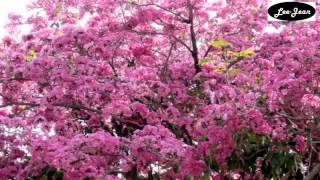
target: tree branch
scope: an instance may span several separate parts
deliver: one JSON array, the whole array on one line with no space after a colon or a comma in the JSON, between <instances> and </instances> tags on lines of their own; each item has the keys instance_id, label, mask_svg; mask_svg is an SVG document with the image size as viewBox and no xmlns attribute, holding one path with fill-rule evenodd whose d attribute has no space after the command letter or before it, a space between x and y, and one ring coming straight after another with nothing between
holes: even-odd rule
<instances>
[{"instance_id":1,"label":"tree branch","mask_svg":"<svg viewBox=\"0 0 320 180\"><path fill-rule=\"evenodd\" d=\"M278 112L275 113L283 117L294 120L301 120L314 119L311 117L295 117L288 115L284 113Z\"/></svg>"},{"instance_id":2,"label":"tree branch","mask_svg":"<svg viewBox=\"0 0 320 180\"><path fill-rule=\"evenodd\" d=\"M203 58L207 57L210 52L212 48L211 44L206 51L203 57Z\"/></svg>"},{"instance_id":3,"label":"tree branch","mask_svg":"<svg viewBox=\"0 0 320 180\"><path fill-rule=\"evenodd\" d=\"M171 44L168 55L167 54L166 60L162 69L161 68L160 77L163 82L166 82L167 81L166 77L168 69L169 61L170 58L173 50L174 46L175 45Z\"/></svg>"},{"instance_id":4,"label":"tree branch","mask_svg":"<svg viewBox=\"0 0 320 180\"><path fill-rule=\"evenodd\" d=\"M307 176L303 179L306 180L312 180L319 174L320 170L320 164L316 164L316 165L308 175L307 173Z\"/></svg>"},{"instance_id":5,"label":"tree branch","mask_svg":"<svg viewBox=\"0 0 320 180\"><path fill-rule=\"evenodd\" d=\"M201 68L199 64L198 51L197 43L196 38L196 34L194 28L194 20L193 5L192 5L190 0L187 0L187 6L189 13L190 28L190 32L192 47L192 56L194 60L194 65L196 72L197 73L201 71Z\"/></svg>"},{"instance_id":6,"label":"tree branch","mask_svg":"<svg viewBox=\"0 0 320 180\"><path fill-rule=\"evenodd\" d=\"M51 105L59 107L62 107L74 109L81 109L87 111L94 112L100 114L103 112L100 110L90 108L83 106L79 104L72 104L56 103L51 104ZM10 100L9 99L9 103L2 105L0 105L0 108L2 108L15 105L27 106L32 107L36 107L40 106L40 104L34 103L21 102ZM6 99L8 99L7 97Z\"/></svg>"},{"instance_id":7,"label":"tree branch","mask_svg":"<svg viewBox=\"0 0 320 180\"><path fill-rule=\"evenodd\" d=\"M174 38L174 39L185 47L186 47L189 52L192 53L192 50L187 44L177 37L173 35L161 33L160 32L156 32L142 31L130 30L130 32L131 32L143 35L157 35L168 36Z\"/></svg>"}]
</instances>

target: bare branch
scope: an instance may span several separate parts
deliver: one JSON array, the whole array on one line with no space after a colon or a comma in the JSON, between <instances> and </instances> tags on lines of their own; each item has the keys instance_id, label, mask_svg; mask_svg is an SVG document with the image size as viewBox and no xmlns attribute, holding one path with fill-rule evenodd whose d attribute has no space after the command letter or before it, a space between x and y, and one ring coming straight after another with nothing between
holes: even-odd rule
<instances>
[{"instance_id":1,"label":"bare branch","mask_svg":"<svg viewBox=\"0 0 320 180\"><path fill-rule=\"evenodd\" d=\"M58 107L62 107L74 109L81 109L87 111L94 112L100 114L103 112L100 110L90 108L83 106L79 104L73 104L57 103L50 104ZM40 104L35 103L21 102L12 100L8 100L7 96L6 98L9 102L6 104L0 105L0 108L4 108L10 106L18 105L23 106L36 107L40 106Z\"/></svg>"},{"instance_id":2,"label":"bare branch","mask_svg":"<svg viewBox=\"0 0 320 180\"><path fill-rule=\"evenodd\" d=\"M171 44L168 55L167 54L166 60L162 69L161 68L161 72L160 77L162 81L166 82L166 77L168 69L169 61L170 58L173 50L174 45L172 44Z\"/></svg>"},{"instance_id":3,"label":"bare branch","mask_svg":"<svg viewBox=\"0 0 320 180\"><path fill-rule=\"evenodd\" d=\"M277 112L277 114L283 117L294 120L301 120L314 119L311 117L295 117L285 114L286 113Z\"/></svg>"},{"instance_id":4,"label":"bare branch","mask_svg":"<svg viewBox=\"0 0 320 180\"><path fill-rule=\"evenodd\" d=\"M207 57L211 50L212 50L212 46L210 45L206 51L203 57L203 58Z\"/></svg>"},{"instance_id":5,"label":"bare branch","mask_svg":"<svg viewBox=\"0 0 320 180\"><path fill-rule=\"evenodd\" d=\"M132 32L143 35L159 35L172 37L174 39L185 47L186 47L189 52L191 53L193 52L192 50L187 44L177 37L173 35L161 33L160 32L156 32L142 31L130 30L130 32Z\"/></svg>"},{"instance_id":6,"label":"bare branch","mask_svg":"<svg viewBox=\"0 0 320 180\"><path fill-rule=\"evenodd\" d=\"M198 50L196 38L196 34L194 28L194 17L193 8L194 6L192 5L190 0L187 0L187 6L189 13L190 28L190 32L192 47L192 56L194 60L194 65L196 72L197 73L201 71L201 68L199 64L198 54Z\"/></svg>"}]
</instances>

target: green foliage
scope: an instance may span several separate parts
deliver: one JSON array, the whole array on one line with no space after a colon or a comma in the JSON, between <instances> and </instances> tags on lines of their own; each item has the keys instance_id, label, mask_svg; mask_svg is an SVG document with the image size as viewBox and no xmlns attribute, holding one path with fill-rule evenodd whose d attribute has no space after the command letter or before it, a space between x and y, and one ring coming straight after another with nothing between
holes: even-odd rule
<instances>
[{"instance_id":1,"label":"green foliage","mask_svg":"<svg viewBox=\"0 0 320 180\"><path fill-rule=\"evenodd\" d=\"M210 57L206 57L202 59L200 59L198 64L201 66L206 64L210 61Z\"/></svg>"},{"instance_id":2,"label":"green foliage","mask_svg":"<svg viewBox=\"0 0 320 180\"><path fill-rule=\"evenodd\" d=\"M215 171L219 171L220 169L220 168L217 162L210 157L206 157L205 160L205 162L209 170L207 171L211 171L211 170Z\"/></svg>"},{"instance_id":3,"label":"green foliage","mask_svg":"<svg viewBox=\"0 0 320 180\"><path fill-rule=\"evenodd\" d=\"M43 168L39 176L33 176L26 179L31 179L48 180L63 180L64 173L62 172L64 171L58 170L58 169L47 166L44 168Z\"/></svg>"},{"instance_id":4,"label":"green foliage","mask_svg":"<svg viewBox=\"0 0 320 180\"><path fill-rule=\"evenodd\" d=\"M300 157L296 153L292 152L293 153L282 151L278 151L272 152L272 151L267 154L267 155L263 164L261 169L263 173L266 178L280 178L285 174L295 175L299 168L299 164L301 161Z\"/></svg>"},{"instance_id":5,"label":"green foliage","mask_svg":"<svg viewBox=\"0 0 320 180\"><path fill-rule=\"evenodd\" d=\"M240 52L234 51L228 51L227 54L229 56L234 56L240 58L246 58L250 56L255 55L255 52L254 51L250 49L245 49L247 50L238 51ZM231 61L237 61L233 59L230 59L232 60L228 60Z\"/></svg>"},{"instance_id":6,"label":"green foliage","mask_svg":"<svg viewBox=\"0 0 320 180\"><path fill-rule=\"evenodd\" d=\"M209 97L205 94L204 89L202 85L202 84L201 80L197 80L193 82L193 86L188 90L188 94L192 96L197 97L200 99L202 99L206 101L209 101Z\"/></svg>"},{"instance_id":7,"label":"green foliage","mask_svg":"<svg viewBox=\"0 0 320 180\"><path fill-rule=\"evenodd\" d=\"M255 53L253 50L248 49L246 50L240 51L238 55L240 57L241 57L245 58L256 54Z\"/></svg>"},{"instance_id":8,"label":"green foliage","mask_svg":"<svg viewBox=\"0 0 320 180\"><path fill-rule=\"evenodd\" d=\"M277 143L280 147L282 143L283 144L287 144L287 142L273 142L269 137L255 134L250 131L237 133L234 138L237 146L236 150L229 158L227 164L228 170L231 171L240 168L245 172L254 175L257 169L258 168L261 170L265 178L269 179L273 178L278 179L282 177L285 174L295 175L298 171L301 160L298 154L293 151L289 152L287 149L283 150L271 151L272 144ZM257 158L262 158L262 162L261 166L257 168Z\"/></svg>"},{"instance_id":9,"label":"green foliage","mask_svg":"<svg viewBox=\"0 0 320 180\"><path fill-rule=\"evenodd\" d=\"M239 168L240 168L247 172L254 174L256 170L256 159L259 157L264 157L268 151L268 144L269 138L265 136L259 135L249 132L243 132L245 133L240 133L236 134L234 138L236 143L237 151L232 154L233 155L229 157L227 165L228 165L228 170L233 170ZM240 156L238 155L241 154Z\"/></svg>"},{"instance_id":10,"label":"green foliage","mask_svg":"<svg viewBox=\"0 0 320 180\"><path fill-rule=\"evenodd\" d=\"M256 105L258 107L266 107L267 103L267 97L264 93L263 95L257 98Z\"/></svg>"},{"instance_id":11,"label":"green foliage","mask_svg":"<svg viewBox=\"0 0 320 180\"><path fill-rule=\"evenodd\" d=\"M35 57L36 57L37 54L35 50L31 49L30 49L27 55L24 57L26 62L32 61L31 60Z\"/></svg>"},{"instance_id":12,"label":"green foliage","mask_svg":"<svg viewBox=\"0 0 320 180\"><path fill-rule=\"evenodd\" d=\"M25 155L23 158L24 163L25 162L28 162L31 158L31 156L29 156Z\"/></svg>"},{"instance_id":13,"label":"green foliage","mask_svg":"<svg viewBox=\"0 0 320 180\"><path fill-rule=\"evenodd\" d=\"M229 42L221 38L222 39L218 39L210 41L209 44L210 45L216 48L220 48L229 47L233 45Z\"/></svg>"}]
</instances>

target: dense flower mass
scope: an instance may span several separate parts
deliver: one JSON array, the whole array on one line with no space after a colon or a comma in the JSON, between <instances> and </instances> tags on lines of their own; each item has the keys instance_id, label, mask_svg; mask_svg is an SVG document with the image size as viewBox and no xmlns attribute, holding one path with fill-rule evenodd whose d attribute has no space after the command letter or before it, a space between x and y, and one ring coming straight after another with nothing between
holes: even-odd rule
<instances>
[{"instance_id":1,"label":"dense flower mass","mask_svg":"<svg viewBox=\"0 0 320 180\"><path fill-rule=\"evenodd\" d=\"M28 17L11 12L7 26L8 34L1 40L0 53L0 179L86 179L104 179L108 180L123 179L271 179L292 178L300 179L304 176L315 178L319 166L320 70L320 22L267 22L267 1L257 0L111 0L35 0L29 6L32 11ZM265 29L275 28L274 34ZM23 30L27 25L31 31Z\"/></svg>"}]
</instances>

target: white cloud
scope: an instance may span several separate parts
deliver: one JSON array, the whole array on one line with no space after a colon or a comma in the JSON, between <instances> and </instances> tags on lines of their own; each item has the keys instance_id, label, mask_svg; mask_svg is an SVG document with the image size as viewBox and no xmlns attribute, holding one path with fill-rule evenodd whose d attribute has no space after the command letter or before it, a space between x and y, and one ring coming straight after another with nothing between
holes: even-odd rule
<instances>
[{"instance_id":1,"label":"white cloud","mask_svg":"<svg viewBox=\"0 0 320 180\"><path fill-rule=\"evenodd\" d=\"M0 8L0 36L3 37L6 33L5 29L4 28L5 24L8 22L8 15L11 11L12 12L19 14L24 15L27 13L27 4L31 2L31 0L6 0L5 2L1 3Z\"/></svg>"}]
</instances>

